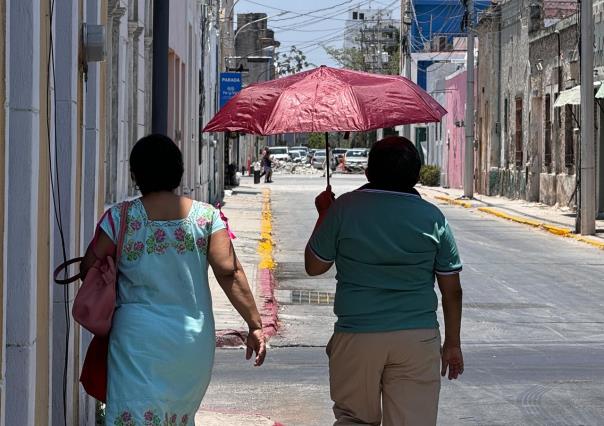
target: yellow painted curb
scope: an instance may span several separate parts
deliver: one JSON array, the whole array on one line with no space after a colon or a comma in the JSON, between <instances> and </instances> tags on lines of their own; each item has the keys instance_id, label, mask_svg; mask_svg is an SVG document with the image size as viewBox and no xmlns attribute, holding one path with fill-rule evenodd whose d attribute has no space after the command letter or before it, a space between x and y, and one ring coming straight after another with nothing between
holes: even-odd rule
<instances>
[{"instance_id":1,"label":"yellow painted curb","mask_svg":"<svg viewBox=\"0 0 604 426\"><path fill-rule=\"evenodd\" d=\"M533 220L527 219L521 217L513 216L495 209L487 207L481 207L477 210L499 217L508 220L527 225L535 227L541 227L542 223Z\"/></svg>"},{"instance_id":2,"label":"yellow painted curb","mask_svg":"<svg viewBox=\"0 0 604 426\"><path fill-rule=\"evenodd\" d=\"M269 188L263 190L263 194L261 227L261 237L257 249L260 258L259 269L265 269L274 270L276 265L273 255L274 241L272 237L272 222L271 199L271 193Z\"/></svg>"},{"instance_id":3,"label":"yellow painted curb","mask_svg":"<svg viewBox=\"0 0 604 426\"><path fill-rule=\"evenodd\" d=\"M555 235L574 239L600 249L604 250L604 243L585 236L574 234L570 228L561 227L531 220L520 217L510 215L492 208L482 207L477 210L519 223L528 225L542 229L550 233Z\"/></svg>"},{"instance_id":4,"label":"yellow painted curb","mask_svg":"<svg viewBox=\"0 0 604 426\"><path fill-rule=\"evenodd\" d=\"M572 235L572 230L568 228L560 227L543 223L542 222L541 227L542 228L553 234L563 236L567 236Z\"/></svg>"},{"instance_id":5,"label":"yellow painted curb","mask_svg":"<svg viewBox=\"0 0 604 426\"><path fill-rule=\"evenodd\" d=\"M436 200L447 202L447 203L461 206L465 208L471 208L473 207L471 203L466 201L454 199L446 196L434 196L433 198L438 199Z\"/></svg>"},{"instance_id":6,"label":"yellow painted curb","mask_svg":"<svg viewBox=\"0 0 604 426\"><path fill-rule=\"evenodd\" d=\"M582 236L583 235L570 234L569 237L582 242L593 246L594 247L604 250L604 242L596 241L588 237Z\"/></svg>"}]
</instances>

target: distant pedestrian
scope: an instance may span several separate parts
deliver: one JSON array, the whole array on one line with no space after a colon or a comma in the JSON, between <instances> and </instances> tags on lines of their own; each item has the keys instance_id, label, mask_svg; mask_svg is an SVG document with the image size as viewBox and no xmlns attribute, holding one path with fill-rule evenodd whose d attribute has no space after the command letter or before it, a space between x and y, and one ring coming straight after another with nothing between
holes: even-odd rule
<instances>
[{"instance_id":1,"label":"distant pedestrian","mask_svg":"<svg viewBox=\"0 0 604 426\"><path fill-rule=\"evenodd\" d=\"M376 143L369 154L367 174L368 184L335 200L330 188L316 198L319 219L305 251L306 272L313 276L327 272L335 261L337 272L337 284L334 310L337 316L334 333L326 349L329 359L331 396L337 425L432 426L436 424L440 386L440 373L454 380L464 371L460 337L462 293L459 276L462 266L451 228L441 211L431 203L424 201L413 187L418 181L420 166L419 153L411 142L401 137L390 137ZM436 313L438 300L434 290L435 275L441 292L445 324L445 337L441 356L441 339Z\"/></svg>"},{"instance_id":2,"label":"distant pedestrian","mask_svg":"<svg viewBox=\"0 0 604 426\"><path fill-rule=\"evenodd\" d=\"M174 192L180 184L183 174L183 157L177 146L166 136L152 135L143 138L136 143L130 155L130 172L142 195L128 205L126 234L121 257L116 260L119 275L117 283L117 302L109 342L107 402L106 409L107 424L125 425L162 424L194 425L194 417L209 384L215 353L215 331L207 269L210 265L223 290L249 326L247 360L256 352L255 365L262 365L265 355L265 344L260 316L245 274L238 260L218 210L210 205L179 196ZM109 210L102 221L97 243L89 247L82 265L82 276L86 274L97 258L108 258L115 248L116 230L120 230L120 205Z\"/></svg>"},{"instance_id":3,"label":"distant pedestrian","mask_svg":"<svg viewBox=\"0 0 604 426\"><path fill-rule=\"evenodd\" d=\"M265 176L265 183L272 183L272 173L273 175L272 166L272 160L270 157L270 151L267 146L263 151L261 160L262 172L261 176Z\"/></svg>"}]
</instances>

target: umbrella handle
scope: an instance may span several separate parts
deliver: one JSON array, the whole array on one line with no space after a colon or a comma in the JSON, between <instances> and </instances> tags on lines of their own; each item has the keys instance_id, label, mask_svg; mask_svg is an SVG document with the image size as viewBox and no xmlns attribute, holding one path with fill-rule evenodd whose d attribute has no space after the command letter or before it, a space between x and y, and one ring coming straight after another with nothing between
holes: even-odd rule
<instances>
[{"instance_id":1,"label":"umbrella handle","mask_svg":"<svg viewBox=\"0 0 604 426\"><path fill-rule=\"evenodd\" d=\"M326 156L326 169L327 185L328 189L331 185L330 184L330 163L329 142L329 138L328 140L329 133L325 131Z\"/></svg>"}]
</instances>

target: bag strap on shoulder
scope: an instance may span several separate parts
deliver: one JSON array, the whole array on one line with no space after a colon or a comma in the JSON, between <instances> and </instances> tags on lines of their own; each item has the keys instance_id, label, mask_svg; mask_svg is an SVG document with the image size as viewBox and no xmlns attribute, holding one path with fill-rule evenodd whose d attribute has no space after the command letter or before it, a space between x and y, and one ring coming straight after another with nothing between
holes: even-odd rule
<instances>
[{"instance_id":1,"label":"bag strap on shoulder","mask_svg":"<svg viewBox=\"0 0 604 426\"><path fill-rule=\"evenodd\" d=\"M77 281L81 278L81 274L79 272L73 276L60 279L59 277L66 269L75 264L80 263L85 259L82 257L77 257L61 264L55 270L53 276L55 283L61 285L67 285ZM120 211L120 228L118 236L118 240L116 246L116 263L120 256L127 227L127 216L130 203L127 201L122 204ZM99 223L104 219L105 215L107 216L115 236L115 227L113 218L109 209ZM96 232L93 242L93 246L98 237L98 232Z\"/></svg>"},{"instance_id":2,"label":"bag strap on shoulder","mask_svg":"<svg viewBox=\"0 0 604 426\"><path fill-rule=\"evenodd\" d=\"M120 216L120 229L117 240L116 245L116 258L115 256L116 264L119 260L122 252L127 227L128 217L128 212L130 205L130 201L124 201L121 207Z\"/></svg>"}]
</instances>

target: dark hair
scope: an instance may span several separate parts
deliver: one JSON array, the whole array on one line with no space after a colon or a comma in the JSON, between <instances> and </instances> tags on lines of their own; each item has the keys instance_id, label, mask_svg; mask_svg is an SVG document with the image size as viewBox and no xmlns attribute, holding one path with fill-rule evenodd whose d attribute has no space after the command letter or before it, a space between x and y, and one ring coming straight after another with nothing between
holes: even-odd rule
<instances>
[{"instance_id":1,"label":"dark hair","mask_svg":"<svg viewBox=\"0 0 604 426\"><path fill-rule=\"evenodd\" d=\"M184 171L184 167L182 154L179 148L169 137L159 134L151 134L140 139L134 146L130 155L130 171L138 187L143 195L153 192L166 191L172 191L180 185Z\"/></svg>"},{"instance_id":2,"label":"dark hair","mask_svg":"<svg viewBox=\"0 0 604 426\"><path fill-rule=\"evenodd\" d=\"M391 188L410 189L418 182L421 165L421 160L418 151L411 141L403 137L395 136L389 136L375 143L369 153L367 173L367 177L370 183L385 188Z\"/></svg>"}]
</instances>

